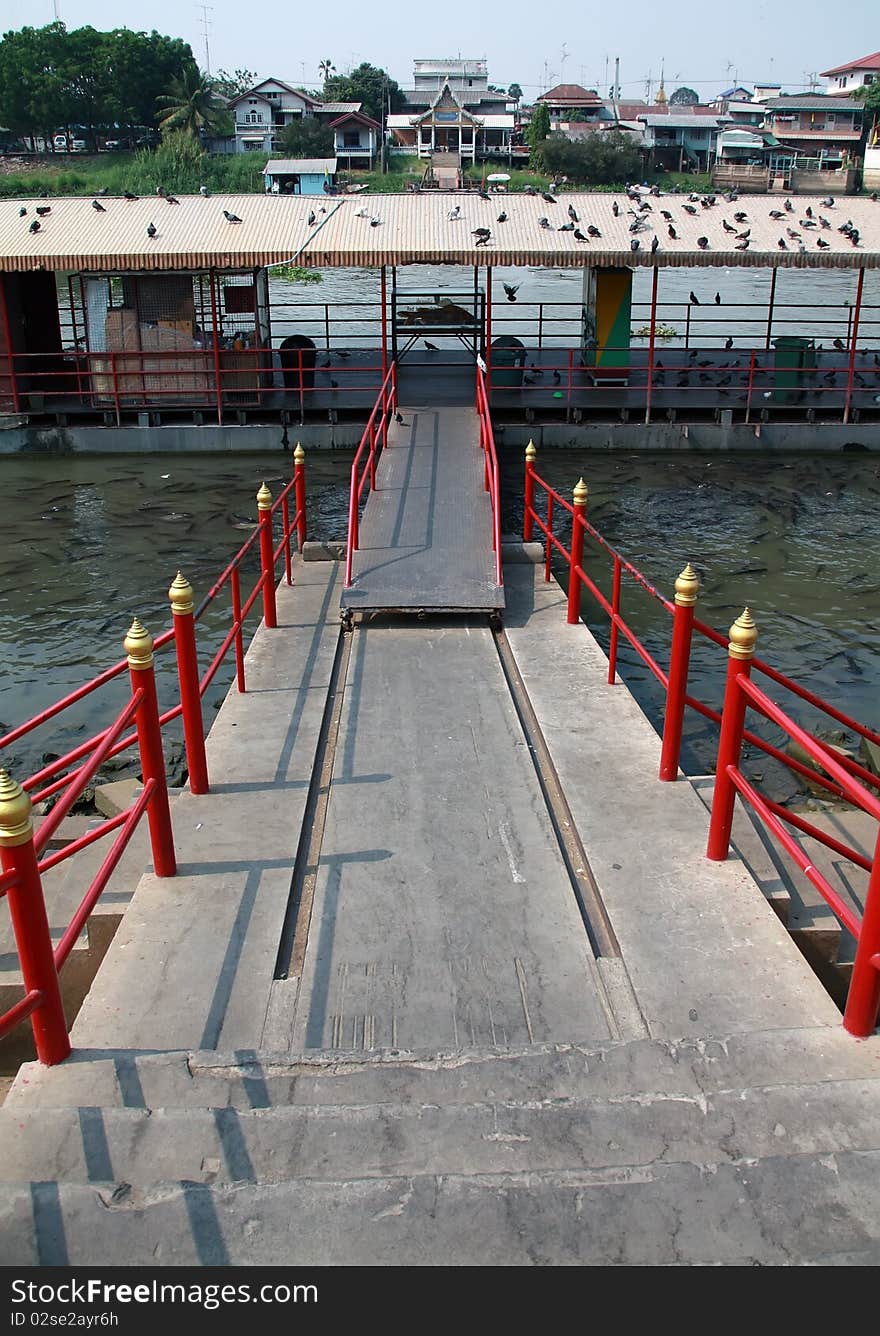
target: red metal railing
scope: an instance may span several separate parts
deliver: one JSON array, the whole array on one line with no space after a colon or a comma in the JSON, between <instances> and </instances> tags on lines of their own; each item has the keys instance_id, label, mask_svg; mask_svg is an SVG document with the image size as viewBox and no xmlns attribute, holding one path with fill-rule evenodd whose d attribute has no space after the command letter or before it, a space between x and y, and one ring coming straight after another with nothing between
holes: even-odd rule
<instances>
[{"instance_id":1,"label":"red metal railing","mask_svg":"<svg viewBox=\"0 0 880 1336\"><path fill-rule=\"evenodd\" d=\"M142 815L146 812L156 875L174 876L176 866L161 735L162 726L182 714L191 791L198 794L209 791L201 701L232 645L235 649L237 690L245 691L243 625L261 593L265 625L275 626L275 570L283 555L286 583L292 583L291 540L295 532L300 550L306 539L305 455L296 447L294 475L274 503L264 483L258 495L261 520L195 609L192 588L179 572L170 590L173 626L154 641L136 619L125 641L128 656L0 739L0 752L129 670L133 696L111 725L33 774L20 786L0 771L0 897L8 897L26 994L0 1018L0 1038L29 1017L41 1062L60 1062L70 1051L57 976L103 892ZM138 742L144 786L133 805L47 857L39 859L78 797L107 761ZM56 947L51 946L41 876L115 830L119 832ZM199 677L194 624L226 585L231 588L232 624L205 673ZM175 640L181 702L160 715L157 704L153 651ZM261 573L243 602L239 569L258 540L261 554ZM31 805L62 793L34 836ZM281 538L275 545L273 519L281 511ZM295 513L290 515L290 494L295 496Z\"/></svg>"},{"instance_id":2,"label":"red metal railing","mask_svg":"<svg viewBox=\"0 0 880 1336\"><path fill-rule=\"evenodd\" d=\"M376 490L376 468L380 454L387 444L389 416L397 410L397 365L393 360L387 372L359 443L351 468L347 541L344 583L346 588L351 585L353 556L359 545L359 527L360 505L368 484L371 490Z\"/></svg>"},{"instance_id":3,"label":"red metal railing","mask_svg":"<svg viewBox=\"0 0 880 1336\"><path fill-rule=\"evenodd\" d=\"M495 576L498 587L503 584L502 554L501 547L500 490L498 461L490 412L486 375L482 367L478 364L476 370L476 406L480 427L480 446L484 456L484 487L489 494L492 518L492 540L495 557Z\"/></svg>"},{"instance_id":4,"label":"red metal railing","mask_svg":"<svg viewBox=\"0 0 880 1336\"><path fill-rule=\"evenodd\" d=\"M856 1037L866 1037L875 1029L880 1011L880 833L875 844L874 857L870 860L758 792L746 779L739 766L746 708L752 706L768 717L833 777L845 799L880 821L880 801L864 787L805 730L798 725L749 678L756 632L743 615L731 628L730 651L707 852L708 858L722 862L728 855L735 797L737 792L753 809L857 942L856 952L844 1015L844 1027ZM862 915L858 915L814 865L808 853L785 827L790 825L868 871L870 878Z\"/></svg>"},{"instance_id":5,"label":"red metal railing","mask_svg":"<svg viewBox=\"0 0 880 1336\"><path fill-rule=\"evenodd\" d=\"M550 581L552 553L557 553L568 567L568 622L579 622L582 588L586 588L611 621L608 682L615 682L619 634L623 634L667 694L659 778L674 781L678 772L684 711L687 706L721 727L708 857L727 857L735 791L747 799L858 941L858 972L854 971L844 1024L854 1034L868 1034L877 1021L880 990L880 840L872 860L769 798L758 793L737 768L743 740L827 791L880 819L880 801L869 789L880 790L880 779L852 758L838 752L798 724L748 678L751 668L865 739L880 743L880 734L856 720L762 660L750 653L738 658L731 640L726 696L720 712L688 693L687 684L692 635L695 631L711 643L728 647L729 638L694 617L698 580L688 565L676 581L674 602L665 597L586 520L587 489L581 480L574 490L573 503L561 496L535 470L536 452L531 442L526 452L524 540L531 541L536 526L545 537L545 580ZM815 868L785 826L789 825L871 873L869 895L861 921ZM668 672L651 654L621 614L622 577L624 573L674 618ZM744 727L746 703L784 731L821 767L817 771ZM612 558L612 594L609 600L584 568L584 537L589 537ZM571 517L571 547L568 549L553 530L559 511ZM544 516L535 508L536 491L547 498Z\"/></svg>"}]
</instances>

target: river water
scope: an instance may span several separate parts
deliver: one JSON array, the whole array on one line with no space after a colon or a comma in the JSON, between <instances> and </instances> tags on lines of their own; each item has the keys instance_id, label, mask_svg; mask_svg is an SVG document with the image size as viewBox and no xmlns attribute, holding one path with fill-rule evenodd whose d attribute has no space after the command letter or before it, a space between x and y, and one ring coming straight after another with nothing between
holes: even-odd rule
<instances>
[{"instance_id":1,"label":"river water","mask_svg":"<svg viewBox=\"0 0 880 1336\"><path fill-rule=\"evenodd\" d=\"M880 466L874 454L769 458L545 450L538 463L543 477L566 493L582 473L590 486L590 517L610 541L668 595L684 561L693 560L704 584L698 613L724 630L748 601L760 625L759 653L856 717L880 725L880 526L877 521ZM11 727L36 713L121 656L121 640L135 613L157 634L169 624L166 590L180 565L201 597L256 521L255 491L265 477L276 494L292 465L280 448L262 456L3 457L0 526L6 540L0 554L0 724ZM759 270L661 270L660 297L681 313L693 289L710 321L701 331L753 344L765 334L769 275ZM780 271L775 299L791 321L783 331L824 337L843 328L856 291L853 273ZM346 302L352 320L379 297L375 270L326 271L321 284L303 285L273 278L274 335L303 327L297 303ZM35 769L44 753L65 751L124 701L125 683L119 681L6 753L18 774ZM307 459L310 537L339 538L345 530L349 454L313 451ZM498 270L495 279L520 284L516 313L530 303L580 302L581 274L572 271ZM668 653L668 618L654 601L625 586L623 609L664 664ZM473 286L472 270L420 265L399 275L405 291L468 292ZM718 706L723 683L723 653L697 646L692 667L696 693ZM504 529L521 532L522 458L502 451ZM620 668L656 725L663 717L661 696L640 662L624 647ZM688 725L683 763L693 773L712 767L715 732L696 717ZM203 668L228 626L228 594L224 592L199 624ZM867 272L861 346L879 347L874 318L880 309L880 271ZM166 705L174 696L174 659L167 653L159 657L160 692ZM209 717L231 680L231 668L222 668L207 699ZM650 274L640 268L633 283L637 302L649 299ZM354 330L375 344L378 327L352 325L345 343L356 347ZM602 588L608 589L607 561L590 558ZM769 768L777 794L787 797L792 783ZM749 313L749 324L731 326L727 307ZM598 635L606 635L605 619L587 614ZM825 305L821 322L810 306Z\"/></svg>"}]
</instances>

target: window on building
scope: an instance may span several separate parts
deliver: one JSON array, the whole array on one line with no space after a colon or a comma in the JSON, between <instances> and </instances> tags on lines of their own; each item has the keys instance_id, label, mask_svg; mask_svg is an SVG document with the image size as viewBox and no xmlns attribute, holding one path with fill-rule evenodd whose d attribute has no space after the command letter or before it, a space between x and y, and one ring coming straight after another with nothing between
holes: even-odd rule
<instances>
[{"instance_id":1,"label":"window on building","mask_svg":"<svg viewBox=\"0 0 880 1336\"><path fill-rule=\"evenodd\" d=\"M835 123L836 117L834 113L827 113L826 118L826 124L830 126Z\"/></svg>"},{"instance_id":2,"label":"window on building","mask_svg":"<svg viewBox=\"0 0 880 1336\"><path fill-rule=\"evenodd\" d=\"M251 142L246 140L244 143L244 150L247 152L263 152L264 149L262 141Z\"/></svg>"},{"instance_id":3,"label":"window on building","mask_svg":"<svg viewBox=\"0 0 880 1336\"><path fill-rule=\"evenodd\" d=\"M866 73L863 77L863 81L864 85L869 85L873 83L875 79L874 74Z\"/></svg>"},{"instance_id":4,"label":"window on building","mask_svg":"<svg viewBox=\"0 0 880 1336\"><path fill-rule=\"evenodd\" d=\"M360 147L360 135L359 131L345 131L343 134L343 145L347 148L355 148Z\"/></svg>"}]
</instances>

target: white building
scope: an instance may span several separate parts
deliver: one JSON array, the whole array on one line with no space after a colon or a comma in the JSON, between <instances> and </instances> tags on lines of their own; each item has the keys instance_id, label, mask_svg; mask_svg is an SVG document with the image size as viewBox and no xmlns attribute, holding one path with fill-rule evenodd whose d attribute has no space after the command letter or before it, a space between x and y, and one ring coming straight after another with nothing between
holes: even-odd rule
<instances>
[{"instance_id":1,"label":"white building","mask_svg":"<svg viewBox=\"0 0 880 1336\"><path fill-rule=\"evenodd\" d=\"M232 99L227 104L234 117L235 127L235 152L257 152L267 155L278 148L277 139L285 127L293 121L313 115L321 104L307 94L277 79L270 78Z\"/></svg>"},{"instance_id":2,"label":"white building","mask_svg":"<svg viewBox=\"0 0 880 1336\"><path fill-rule=\"evenodd\" d=\"M851 94L854 90L880 82L880 51L823 72L821 77L827 80L826 92L838 94Z\"/></svg>"}]
</instances>

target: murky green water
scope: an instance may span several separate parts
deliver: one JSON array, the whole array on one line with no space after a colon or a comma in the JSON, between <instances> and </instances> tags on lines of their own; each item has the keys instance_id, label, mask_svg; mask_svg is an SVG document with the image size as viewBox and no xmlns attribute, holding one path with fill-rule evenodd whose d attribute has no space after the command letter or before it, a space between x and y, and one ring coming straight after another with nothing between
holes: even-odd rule
<instances>
[{"instance_id":1,"label":"murky green water","mask_svg":"<svg viewBox=\"0 0 880 1336\"><path fill-rule=\"evenodd\" d=\"M760 459L753 456L633 455L545 450L537 465L544 478L567 494L581 473L590 483L589 517L611 542L667 594L684 562L692 559L704 582L698 615L724 630L748 601L760 626L759 653L857 717L880 724L880 464L874 455ZM0 580L0 722L13 727L122 656L121 641L135 613L156 633L170 625L166 591L180 565L201 598L256 521L255 492L265 476L276 495L292 464L281 449L264 457L27 458L2 460ZM63 752L108 718L125 697L124 679L10 750L17 775L34 769L44 751ZM344 533L350 455L315 452L308 459L309 536L334 539ZM625 582L623 607L639 635L665 665L668 653L669 619L656 602ZM718 706L725 666L722 652L697 644L691 680L697 695ZM622 649L621 669L656 724L662 718L660 692L632 650ZM504 528L521 530L522 460L518 450L503 458ZM715 734L695 717L686 730L685 768L698 773L713 763ZM199 625L203 669L228 626L229 593L222 593ZM160 656L160 693L165 706L174 701L174 658ZM231 668L223 668L208 699L208 719L231 679ZM588 558L601 588L610 590L609 560L599 555ZM587 613L600 638L607 634L606 620ZM775 792L788 794L791 782L774 777ZM798 708L797 717L809 721L811 712Z\"/></svg>"}]
</instances>

